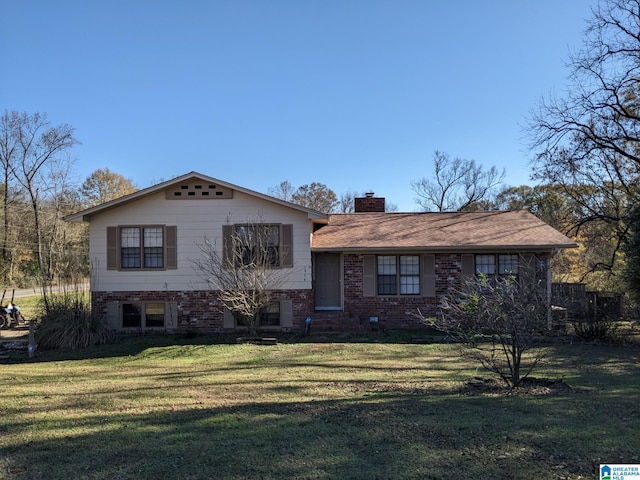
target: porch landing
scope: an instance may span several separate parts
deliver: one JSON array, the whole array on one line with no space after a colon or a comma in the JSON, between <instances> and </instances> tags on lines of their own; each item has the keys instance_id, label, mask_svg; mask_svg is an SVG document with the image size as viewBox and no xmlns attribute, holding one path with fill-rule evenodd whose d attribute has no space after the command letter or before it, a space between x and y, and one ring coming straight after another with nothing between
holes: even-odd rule
<instances>
[{"instance_id":1,"label":"porch landing","mask_svg":"<svg viewBox=\"0 0 640 480\"><path fill-rule=\"evenodd\" d=\"M384 321L371 322L369 316L360 316L340 311L316 311L311 315L312 319L311 326L312 331L360 332L367 331L376 331L384 329Z\"/></svg>"}]
</instances>

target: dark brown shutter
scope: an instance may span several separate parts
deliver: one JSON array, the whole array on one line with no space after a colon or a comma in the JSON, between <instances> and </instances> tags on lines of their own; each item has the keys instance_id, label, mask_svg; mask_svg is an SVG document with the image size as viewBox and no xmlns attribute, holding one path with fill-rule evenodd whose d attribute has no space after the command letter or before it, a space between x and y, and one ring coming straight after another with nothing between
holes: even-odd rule
<instances>
[{"instance_id":1,"label":"dark brown shutter","mask_svg":"<svg viewBox=\"0 0 640 480\"><path fill-rule=\"evenodd\" d=\"M107 227L107 244L106 248L107 262L107 270L117 270L119 266L118 255L118 227Z\"/></svg>"},{"instance_id":2,"label":"dark brown shutter","mask_svg":"<svg viewBox=\"0 0 640 480\"><path fill-rule=\"evenodd\" d=\"M223 328L226 329L234 329L235 327L235 319L232 312L227 308L225 307L223 311Z\"/></svg>"},{"instance_id":3,"label":"dark brown shutter","mask_svg":"<svg viewBox=\"0 0 640 480\"><path fill-rule=\"evenodd\" d=\"M422 260L422 296L429 297L436 297L436 285L435 262L435 254L427 254L421 256Z\"/></svg>"},{"instance_id":4,"label":"dark brown shutter","mask_svg":"<svg viewBox=\"0 0 640 480\"><path fill-rule=\"evenodd\" d=\"M281 251L281 267L289 268L293 267L293 225L289 224L283 224L281 230L280 253Z\"/></svg>"},{"instance_id":5,"label":"dark brown shutter","mask_svg":"<svg viewBox=\"0 0 640 480\"><path fill-rule=\"evenodd\" d=\"M233 253L233 225L223 225L222 235L223 237L223 267L228 269L233 267L234 258Z\"/></svg>"},{"instance_id":6,"label":"dark brown shutter","mask_svg":"<svg viewBox=\"0 0 640 480\"><path fill-rule=\"evenodd\" d=\"M462 263L461 269L462 267L462 274L463 280L475 276L475 254L463 254L461 259Z\"/></svg>"},{"instance_id":7,"label":"dark brown shutter","mask_svg":"<svg viewBox=\"0 0 640 480\"><path fill-rule=\"evenodd\" d=\"M366 297L376 296L376 264L375 266L376 259L375 255L363 255L363 296Z\"/></svg>"},{"instance_id":8,"label":"dark brown shutter","mask_svg":"<svg viewBox=\"0 0 640 480\"><path fill-rule=\"evenodd\" d=\"M177 317L178 315L177 302L166 302L165 321L165 328L169 330L173 330L177 329Z\"/></svg>"},{"instance_id":9,"label":"dark brown shutter","mask_svg":"<svg viewBox=\"0 0 640 480\"><path fill-rule=\"evenodd\" d=\"M108 328L115 330L122 328L121 311L121 306L119 302L108 302L107 305L107 310L106 321Z\"/></svg>"},{"instance_id":10,"label":"dark brown shutter","mask_svg":"<svg viewBox=\"0 0 640 480\"><path fill-rule=\"evenodd\" d=\"M177 226L166 226L165 229L166 263L166 269L177 269Z\"/></svg>"},{"instance_id":11,"label":"dark brown shutter","mask_svg":"<svg viewBox=\"0 0 640 480\"><path fill-rule=\"evenodd\" d=\"M281 328L293 328L293 307L292 300L288 299L283 299L285 300L280 300L280 324Z\"/></svg>"}]
</instances>

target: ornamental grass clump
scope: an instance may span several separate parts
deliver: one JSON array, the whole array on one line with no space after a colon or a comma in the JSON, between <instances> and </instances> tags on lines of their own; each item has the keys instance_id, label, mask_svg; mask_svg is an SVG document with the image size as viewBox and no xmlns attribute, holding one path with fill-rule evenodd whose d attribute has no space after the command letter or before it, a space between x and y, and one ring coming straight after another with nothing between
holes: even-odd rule
<instances>
[{"instance_id":1,"label":"ornamental grass clump","mask_svg":"<svg viewBox=\"0 0 640 480\"><path fill-rule=\"evenodd\" d=\"M36 332L36 340L39 349L58 349L69 350L88 347L93 345L104 344L113 340L114 335L103 320L92 315L90 301L86 292L67 292L52 296L48 302L48 309L43 312L40 323Z\"/></svg>"}]
</instances>

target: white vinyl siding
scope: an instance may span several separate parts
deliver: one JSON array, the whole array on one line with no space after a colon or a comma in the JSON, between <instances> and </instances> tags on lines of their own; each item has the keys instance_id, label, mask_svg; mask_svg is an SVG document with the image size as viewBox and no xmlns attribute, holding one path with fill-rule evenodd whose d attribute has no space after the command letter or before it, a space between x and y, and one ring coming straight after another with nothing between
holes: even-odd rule
<instances>
[{"instance_id":1,"label":"white vinyl siding","mask_svg":"<svg viewBox=\"0 0 640 480\"><path fill-rule=\"evenodd\" d=\"M286 246L284 256L289 255L293 268L287 278L285 289L311 289L311 259L308 215L302 212L238 192L234 192L233 198L208 201L200 199L175 201L166 200L163 191L102 213L91 220L90 233L91 269L99 275L92 275L92 291L168 291L209 290L207 283L194 270L192 260L202 254L200 248L205 238L215 241L218 248L222 248L222 225L240 224L248 221L258 223L279 224L291 230L290 241L292 247ZM111 258L107 253L107 227L128 226L142 226L164 225L168 233L172 228L176 235L167 235L166 250L167 265L171 257L176 268L159 271L140 269L117 270L111 265L107 269L107 260ZM173 243L169 243L170 238L174 238Z\"/></svg>"}]
</instances>

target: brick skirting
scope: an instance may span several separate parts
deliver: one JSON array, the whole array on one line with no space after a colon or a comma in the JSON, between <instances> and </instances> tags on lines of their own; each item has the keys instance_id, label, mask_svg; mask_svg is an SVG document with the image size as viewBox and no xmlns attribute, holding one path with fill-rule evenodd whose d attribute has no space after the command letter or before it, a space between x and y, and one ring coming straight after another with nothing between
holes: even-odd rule
<instances>
[{"instance_id":1,"label":"brick skirting","mask_svg":"<svg viewBox=\"0 0 640 480\"><path fill-rule=\"evenodd\" d=\"M146 302L152 302L175 303L177 307L177 332L187 332L210 333L229 331L224 328L222 304L218 301L216 293L212 291L112 291L108 292L92 292L91 297L93 315L106 318L108 311L108 304L115 302L123 303ZM313 290L284 290L274 292L274 300L291 300L293 309L293 322L292 331L303 331L305 327L305 320L313 311Z\"/></svg>"}]
</instances>

